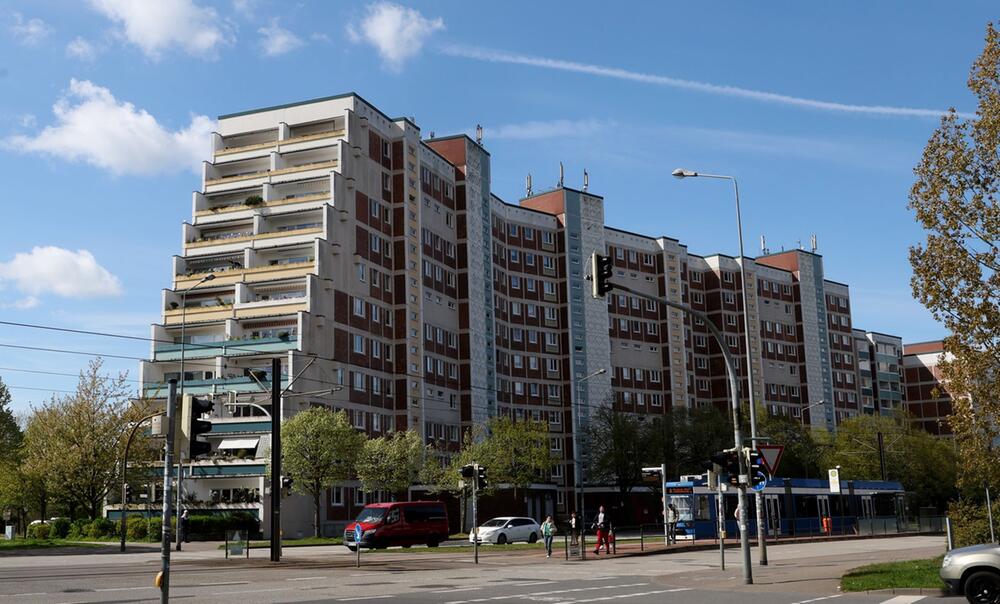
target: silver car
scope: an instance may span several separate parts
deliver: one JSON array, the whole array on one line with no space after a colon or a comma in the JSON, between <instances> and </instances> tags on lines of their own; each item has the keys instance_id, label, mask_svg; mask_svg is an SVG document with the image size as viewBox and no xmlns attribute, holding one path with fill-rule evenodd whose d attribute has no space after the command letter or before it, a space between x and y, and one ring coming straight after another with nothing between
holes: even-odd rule
<instances>
[{"instance_id":1,"label":"silver car","mask_svg":"<svg viewBox=\"0 0 1000 604\"><path fill-rule=\"evenodd\" d=\"M970 603L979 604L1000 604L1000 546L993 544L985 544L951 550L944 557L939 575L953 593L964 594Z\"/></svg>"}]
</instances>

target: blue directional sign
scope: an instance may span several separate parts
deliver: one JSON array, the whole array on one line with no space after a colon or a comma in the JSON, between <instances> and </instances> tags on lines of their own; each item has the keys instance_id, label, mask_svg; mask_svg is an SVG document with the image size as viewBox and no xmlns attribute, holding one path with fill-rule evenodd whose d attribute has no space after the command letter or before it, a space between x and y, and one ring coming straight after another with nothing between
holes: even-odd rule
<instances>
[{"instance_id":1,"label":"blue directional sign","mask_svg":"<svg viewBox=\"0 0 1000 604\"><path fill-rule=\"evenodd\" d=\"M769 476L767 474L759 471L756 475L755 479L751 481L752 483L751 487L753 491L762 492L766 488Z\"/></svg>"},{"instance_id":2,"label":"blue directional sign","mask_svg":"<svg viewBox=\"0 0 1000 604\"><path fill-rule=\"evenodd\" d=\"M360 543L362 536L362 528L360 524L356 522L354 532L354 539L356 543Z\"/></svg>"}]
</instances>

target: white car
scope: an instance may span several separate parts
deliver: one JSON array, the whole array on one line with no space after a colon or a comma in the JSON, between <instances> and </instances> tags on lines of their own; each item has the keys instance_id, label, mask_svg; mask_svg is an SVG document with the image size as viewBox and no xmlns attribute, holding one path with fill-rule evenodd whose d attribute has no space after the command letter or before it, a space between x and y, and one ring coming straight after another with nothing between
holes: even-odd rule
<instances>
[{"instance_id":1,"label":"white car","mask_svg":"<svg viewBox=\"0 0 1000 604\"><path fill-rule=\"evenodd\" d=\"M502 545L518 541L524 541L528 543L535 543L541 536L540 526L535 520L525 517L498 517L487 521L480 525L478 530L480 543L490 543ZM469 541L474 543L475 537L470 534Z\"/></svg>"}]
</instances>

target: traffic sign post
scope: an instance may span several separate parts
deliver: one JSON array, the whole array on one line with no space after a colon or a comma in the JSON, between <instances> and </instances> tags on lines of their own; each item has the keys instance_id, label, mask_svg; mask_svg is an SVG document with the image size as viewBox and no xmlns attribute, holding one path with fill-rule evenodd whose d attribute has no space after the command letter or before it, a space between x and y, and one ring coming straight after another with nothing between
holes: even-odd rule
<instances>
[{"instance_id":1,"label":"traffic sign post","mask_svg":"<svg viewBox=\"0 0 1000 604\"><path fill-rule=\"evenodd\" d=\"M356 553L356 567L360 569L361 555L361 541L363 533L360 522L356 522L354 532L354 539L356 547L355 549Z\"/></svg>"}]
</instances>

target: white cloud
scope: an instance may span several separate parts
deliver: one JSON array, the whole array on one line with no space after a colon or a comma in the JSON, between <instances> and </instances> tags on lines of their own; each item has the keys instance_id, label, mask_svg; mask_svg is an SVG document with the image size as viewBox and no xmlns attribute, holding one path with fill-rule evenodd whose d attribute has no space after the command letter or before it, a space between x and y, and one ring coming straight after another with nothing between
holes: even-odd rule
<instances>
[{"instance_id":1,"label":"white cloud","mask_svg":"<svg viewBox=\"0 0 1000 604\"><path fill-rule=\"evenodd\" d=\"M34 296L28 296L16 300L10 303L4 303L0 304L0 309L28 310L37 307L40 303L39 299Z\"/></svg>"},{"instance_id":2,"label":"white cloud","mask_svg":"<svg viewBox=\"0 0 1000 604\"><path fill-rule=\"evenodd\" d=\"M91 62L95 60L98 54L98 49L90 42L83 38L78 36L66 44L65 52L68 57L75 58L87 62Z\"/></svg>"},{"instance_id":3,"label":"white cloud","mask_svg":"<svg viewBox=\"0 0 1000 604\"><path fill-rule=\"evenodd\" d=\"M291 51L303 46L304 42L292 32L280 26L276 19L272 19L268 26L259 28L258 31L263 37L260 43L264 56L277 56Z\"/></svg>"},{"instance_id":4,"label":"white cloud","mask_svg":"<svg viewBox=\"0 0 1000 604\"><path fill-rule=\"evenodd\" d=\"M37 295L52 294L64 297L104 297L121 295L122 291L119 279L99 264L88 250L73 251L53 246L39 246L26 253L19 253L9 262L0 262L0 282L12 281L20 292L28 296L20 301L23 307L29 307L37 304Z\"/></svg>"},{"instance_id":5,"label":"white cloud","mask_svg":"<svg viewBox=\"0 0 1000 604\"><path fill-rule=\"evenodd\" d=\"M367 12L360 24L349 24L347 31L350 39L356 43L366 42L374 46L386 66L391 70L398 71L409 58L418 54L427 38L435 32L445 28L442 18L427 19L419 11L385 1L372 4L367 7Z\"/></svg>"},{"instance_id":6,"label":"white cloud","mask_svg":"<svg viewBox=\"0 0 1000 604\"><path fill-rule=\"evenodd\" d=\"M190 55L213 58L219 47L231 43L233 38L226 25L213 8L198 6L191 0L158 0L151 2L144 0L91 0L92 7L121 26L120 35L137 46L150 58L159 59L164 51L175 46Z\"/></svg>"},{"instance_id":7,"label":"white cloud","mask_svg":"<svg viewBox=\"0 0 1000 604\"><path fill-rule=\"evenodd\" d=\"M533 121L489 127L484 127L484 139L529 140L594 136L609 129L613 124L610 122L593 119L577 120L560 119L549 121Z\"/></svg>"},{"instance_id":8,"label":"white cloud","mask_svg":"<svg viewBox=\"0 0 1000 604\"><path fill-rule=\"evenodd\" d=\"M9 29L14 38L22 45L31 47L36 46L46 39L53 30L43 20L36 18L25 19L21 13L13 13L14 22Z\"/></svg>"},{"instance_id":9,"label":"white cloud","mask_svg":"<svg viewBox=\"0 0 1000 604\"><path fill-rule=\"evenodd\" d=\"M127 102L117 100L108 89L84 80L72 79L68 92L56 102L53 108L57 123L46 127L35 136L14 135L4 141L6 147L14 151L45 154L71 161L82 161L117 174L151 174L189 169L199 172L203 159L208 155L210 136L217 124L204 115L193 115L187 128L175 131L168 130L147 112Z\"/></svg>"},{"instance_id":10,"label":"white cloud","mask_svg":"<svg viewBox=\"0 0 1000 604\"><path fill-rule=\"evenodd\" d=\"M28 113L19 115L16 120L19 126L23 128L32 128L36 126L37 120L34 114Z\"/></svg>"},{"instance_id":11,"label":"white cloud","mask_svg":"<svg viewBox=\"0 0 1000 604\"><path fill-rule=\"evenodd\" d=\"M886 116L923 117L937 118L946 112L941 110L891 106L850 104L798 97L764 91L676 78L627 70L619 68L540 57L483 48L449 45L441 49L447 55L490 62L522 65L657 85L718 95L748 99L757 101L826 111ZM968 118L972 115L960 112L960 116Z\"/></svg>"}]
</instances>

